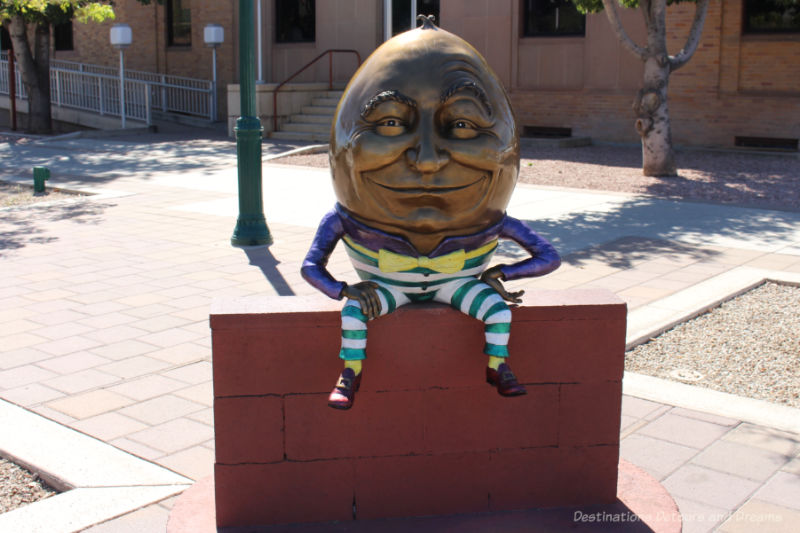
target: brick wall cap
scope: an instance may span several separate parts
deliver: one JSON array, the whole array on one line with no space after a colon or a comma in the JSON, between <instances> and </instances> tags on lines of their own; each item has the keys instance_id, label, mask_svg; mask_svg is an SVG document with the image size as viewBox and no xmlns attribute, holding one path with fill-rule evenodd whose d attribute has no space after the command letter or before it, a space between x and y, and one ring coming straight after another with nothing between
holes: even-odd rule
<instances>
[{"instance_id":1,"label":"brick wall cap","mask_svg":"<svg viewBox=\"0 0 800 533\"><path fill-rule=\"evenodd\" d=\"M330 322L338 323L343 302L330 299L322 295L270 297L257 296L232 299L217 299L212 304L210 318L211 328L216 330L249 327L266 323L263 319L269 316L271 325L288 324L299 315L315 314L319 325L326 325ZM605 289L571 289L567 290L539 290L526 292L520 305L514 308L514 320L560 320L565 311L574 317L577 310L584 319L603 318L625 318L627 311L625 302L615 294ZM434 317L450 311L446 305L434 303L424 303L405 306L394 313L422 312Z\"/></svg>"}]
</instances>

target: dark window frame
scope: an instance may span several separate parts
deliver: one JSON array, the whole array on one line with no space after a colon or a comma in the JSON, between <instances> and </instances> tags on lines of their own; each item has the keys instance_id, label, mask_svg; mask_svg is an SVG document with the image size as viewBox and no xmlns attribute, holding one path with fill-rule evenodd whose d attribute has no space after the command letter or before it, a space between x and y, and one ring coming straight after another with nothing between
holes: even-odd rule
<instances>
[{"instance_id":1,"label":"dark window frame","mask_svg":"<svg viewBox=\"0 0 800 533\"><path fill-rule=\"evenodd\" d=\"M171 47L191 47L192 43L191 8L184 8L181 4L182 0L167 0L166 7L167 46ZM188 12L189 16L187 21L181 20L177 18L175 13L176 3L178 8L183 12Z\"/></svg>"},{"instance_id":2,"label":"dark window frame","mask_svg":"<svg viewBox=\"0 0 800 533\"><path fill-rule=\"evenodd\" d=\"M53 24L53 45L55 51L74 51L74 37L72 20L59 24Z\"/></svg>"},{"instance_id":3,"label":"dark window frame","mask_svg":"<svg viewBox=\"0 0 800 533\"><path fill-rule=\"evenodd\" d=\"M571 0L522 0L521 5L522 9L521 20L522 25L521 32L523 38L543 38L566 37L585 37L586 33L586 16L579 13ZM569 29L559 32L557 26L551 29L546 29L533 27L534 14L530 12L538 7L540 11L544 10L548 7L554 9L552 17L557 25L560 20L560 9L565 8L571 11L568 15L568 20L574 20L577 14L581 19L580 29ZM551 6L542 6L544 3L557 5ZM552 16L547 12L548 19Z\"/></svg>"},{"instance_id":4,"label":"dark window frame","mask_svg":"<svg viewBox=\"0 0 800 533\"><path fill-rule=\"evenodd\" d=\"M275 0L275 44L304 44L316 42L316 0L303 0L304 6L301 6L301 1L295 0ZM301 8L307 8L310 7L310 13L301 13Z\"/></svg>"},{"instance_id":5,"label":"dark window frame","mask_svg":"<svg viewBox=\"0 0 800 533\"><path fill-rule=\"evenodd\" d=\"M12 48L12 44L9 33L4 27L0 26L0 48L4 52L8 53Z\"/></svg>"},{"instance_id":6,"label":"dark window frame","mask_svg":"<svg viewBox=\"0 0 800 533\"><path fill-rule=\"evenodd\" d=\"M753 18L756 16L753 11L765 13L774 13L779 10L778 6L769 4L773 4L772 0L744 0L742 4L742 33L747 35L782 34L800 34L800 1L795 4L796 12L794 26L781 28L759 27L753 24Z\"/></svg>"},{"instance_id":7,"label":"dark window frame","mask_svg":"<svg viewBox=\"0 0 800 533\"><path fill-rule=\"evenodd\" d=\"M401 2L392 1L392 35L394 36L419 26L421 24L415 19L412 28L412 23L410 15L411 9L411 0ZM440 4L440 0L417 0L417 15L421 14L426 16L433 15L435 24L441 28L440 12L441 14Z\"/></svg>"}]
</instances>

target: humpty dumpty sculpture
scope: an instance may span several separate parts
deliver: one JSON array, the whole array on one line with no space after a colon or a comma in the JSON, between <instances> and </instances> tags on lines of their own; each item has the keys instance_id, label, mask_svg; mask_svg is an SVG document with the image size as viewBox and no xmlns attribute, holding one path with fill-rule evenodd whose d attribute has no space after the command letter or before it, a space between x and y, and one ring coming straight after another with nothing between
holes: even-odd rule
<instances>
[{"instance_id":1,"label":"humpty dumpty sculpture","mask_svg":"<svg viewBox=\"0 0 800 533\"><path fill-rule=\"evenodd\" d=\"M429 18L422 17L422 27L401 34L384 43L364 62L345 90L335 115L329 154L337 205L322 220L302 267L303 278L331 298L347 300L342 311L342 341L340 355L345 367L327 402L331 408L350 409L362 378L362 361L366 358L367 322L412 302L434 301L447 304L485 323L486 381L505 397L526 394L507 363L511 313L506 301L519 304L523 291L507 292L501 281L544 275L558 268L561 259L553 247L522 222L505 214L519 171L519 137L509 100L499 80L479 53L464 40L435 26ZM327 259L341 239L362 282L351 284L336 280L326 269ZM513 264L488 265L500 238L515 240L531 257Z\"/></svg>"}]
</instances>

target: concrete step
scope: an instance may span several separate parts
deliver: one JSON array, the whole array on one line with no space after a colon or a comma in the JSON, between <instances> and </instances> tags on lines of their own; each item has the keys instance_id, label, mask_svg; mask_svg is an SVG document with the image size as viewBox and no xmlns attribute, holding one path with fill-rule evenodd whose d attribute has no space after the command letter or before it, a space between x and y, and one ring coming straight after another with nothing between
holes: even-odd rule
<instances>
[{"instance_id":1,"label":"concrete step","mask_svg":"<svg viewBox=\"0 0 800 533\"><path fill-rule=\"evenodd\" d=\"M339 99L335 98L319 97L312 99L312 106L317 106L326 107L330 106L335 108L338 105Z\"/></svg>"},{"instance_id":2,"label":"concrete step","mask_svg":"<svg viewBox=\"0 0 800 533\"><path fill-rule=\"evenodd\" d=\"M321 115L299 114L289 116L292 123L306 123L325 124L330 126L333 118L329 115Z\"/></svg>"},{"instance_id":3,"label":"concrete step","mask_svg":"<svg viewBox=\"0 0 800 533\"><path fill-rule=\"evenodd\" d=\"M328 98L334 98L338 101L342 96L344 91L327 91L323 94Z\"/></svg>"},{"instance_id":4,"label":"concrete step","mask_svg":"<svg viewBox=\"0 0 800 533\"><path fill-rule=\"evenodd\" d=\"M319 133L328 134L330 130L330 125L309 123L286 123L281 127L281 131L294 132Z\"/></svg>"},{"instance_id":5,"label":"concrete step","mask_svg":"<svg viewBox=\"0 0 800 533\"><path fill-rule=\"evenodd\" d=\"M335 107L306 106L302 108L302 114L313 115L325 115L332 116L335 112Z\"/></svg>"},{"instance_id":6,"label":"concrete step","mask_svg":"<svg viewBox=\"0 0 800 533\"><path fill-rule=\"evenodd\" d=\"M287 140L297 141L320 142L328 143L329 139L329 135L320 133L308 133L284 131L278 131L269 133L269 138Z\"/></svg>"}]
</instances>

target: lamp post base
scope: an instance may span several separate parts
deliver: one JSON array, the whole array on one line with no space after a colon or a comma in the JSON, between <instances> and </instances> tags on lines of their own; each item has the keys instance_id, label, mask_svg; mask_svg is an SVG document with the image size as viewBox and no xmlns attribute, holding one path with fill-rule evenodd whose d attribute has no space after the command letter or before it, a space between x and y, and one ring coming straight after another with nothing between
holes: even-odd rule
<instances>
[{"instance_id":1,"label":"lamp post base","mask_svg":"<svg viewBox=\"0 0 800 533\"><path fill-rule=\"evenodd\" d=\"M247 246L268 245L274 243L265 220L264 216L253 215L249 216L245 215L240 215L237 220L237 223L231 238L231 244L234 246Z\"/></svg>"},{"instance_id":2,"label":"lamp post base","mask_svg":"<svg viewBox=\"0 0 800 533\"><path fill-rule=\"evenodd\" d=\"M256 116L243 116L238 118L235 130L237 142L237 161L239 196L239 213L231 241L233 246L250 246L270 244L273 242L265 219L262 196L262 167L261 140L263 132L260 121Z\"/></svg>"}]
</instances>

